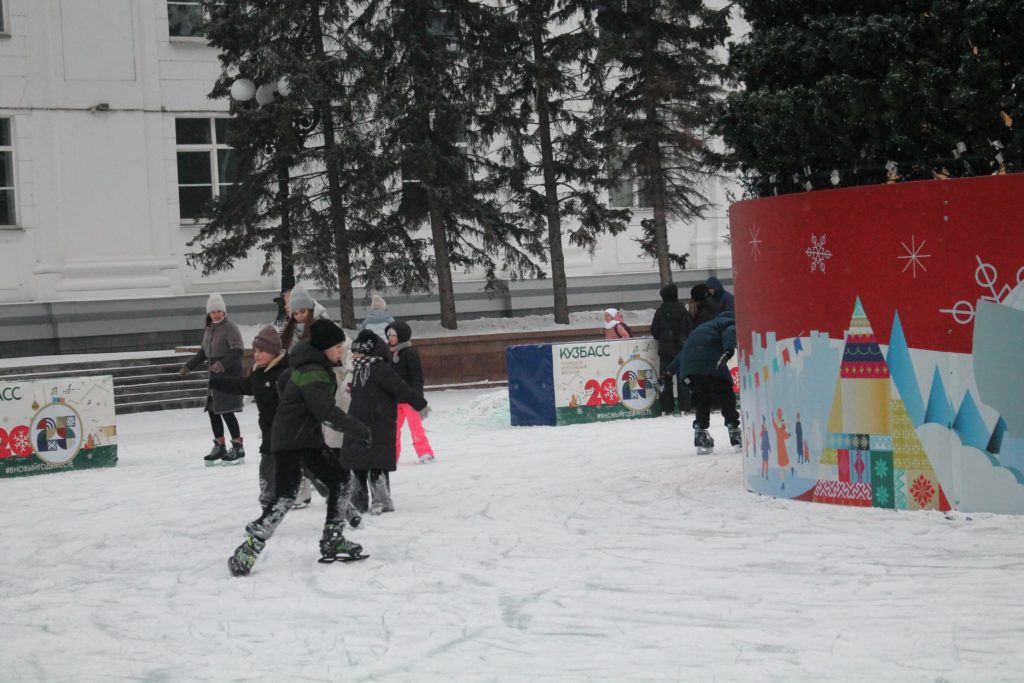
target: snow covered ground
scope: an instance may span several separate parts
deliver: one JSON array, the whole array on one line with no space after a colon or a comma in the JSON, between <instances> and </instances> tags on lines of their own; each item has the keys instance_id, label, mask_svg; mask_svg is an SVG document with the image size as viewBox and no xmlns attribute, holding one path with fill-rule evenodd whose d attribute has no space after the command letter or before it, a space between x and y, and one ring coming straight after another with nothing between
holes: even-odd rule
<instances>
[{"instance_id":1,"label":"snow covered ground","mask_svg":"<svg viewBox=\"0 0 1024 683\"><path fill-rule=\"evenodd\" d=\"M200 409L120 416L118 467L0 481L3 517L0 550L0 681L228 681L1020 681L1024 665L1021 616L1024 612L1024 518L855 509L778 500L749 493L741 487L741 455L724 450L712 456L695 455L688 416L561 427L511 428L503 389L428 393L434 409L426 424L439 458L432 466L415 463L409 442L392 486L397 509L350 533L373 557L361 563L322 565L315 561L325 502L289 514L249 578L230 578L224 561L257 511L255 409L247 405L242 421L251 454L244 466L205 468L200 458L209 448L208 422ZM720 444L728 441L717 416L711 431Z\"/></svg>"}]
</instances>

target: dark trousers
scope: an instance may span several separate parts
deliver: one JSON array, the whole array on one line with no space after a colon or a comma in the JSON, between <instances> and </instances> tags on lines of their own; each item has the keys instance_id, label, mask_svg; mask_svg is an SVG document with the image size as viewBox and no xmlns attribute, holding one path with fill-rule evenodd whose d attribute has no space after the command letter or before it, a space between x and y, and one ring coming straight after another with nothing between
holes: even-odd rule
<instances>
[{"instance_id":1,"label":"dark trousers","mask_svg":"<svg viewBox=\"0 0 1024 683\"><path fill-rule=\"evenodd\" d=\"M664 388L659 394L659 407L662 413L687 412L693 409L693 402L689 391L681 386L677 386L677 375L673 372L666 370L667 367L675 357L660 357L661 381Z\"/></svg>"},{"instance_id":2,"label":"dark trousers","mask_svg":"<svg viewBox=\"0 0 1024 683\"><path fill-rule=\"evenodd\" d=\"M726 425L730 427L739 426L739 420L732 380L716 375L691 375L689 385L693 394L695 413L695 427L701 429L708 429L710 422L710 412L716 404L720 409Z\"/></svg>"},{"instance_id":3,"label":"dark trousers","mask_svg":"<svg viewBox=\"0 0 1024 683\"><path fill-rule=\"evenodd\" d=\"M345 512L349 494L349 487L351 479L350 471L342 465L339 458L334 457L330 449L316 448L312 449L283 450L274 453L275 465L275 479L274 483L275 501L272 507L276 507L284 500L288 500L288 507L295 500L304 468L310 472L327 490L327 523L342 523L346 521Z\"/></svg>"},{"instance_id":4,"label":"dark trousers","mask_svg":"<svg viewBox=\"0 0 1024 683\"><path fill-rule=\"evenodd\" d=\"M387 490L390 491L390 485L389 472L384 470L352 470L352 491L351 502L360 513L365 513L369 510L370 500L369 488L371 479L384 478Z\"/></svg>"},{"instance_id":5,"label":"dark trousers","mask_svg":"<svg viewBox=\"0 0 1024 683\"><path fill-rule=\"evenodd\" d=\"M215 414L211 412L209 416L213 433L217 439L224 439L224 425L227 424L230 435L233 440L237 440L241 438L239 424L234 413Z\"/></svg>"}]
</instances>

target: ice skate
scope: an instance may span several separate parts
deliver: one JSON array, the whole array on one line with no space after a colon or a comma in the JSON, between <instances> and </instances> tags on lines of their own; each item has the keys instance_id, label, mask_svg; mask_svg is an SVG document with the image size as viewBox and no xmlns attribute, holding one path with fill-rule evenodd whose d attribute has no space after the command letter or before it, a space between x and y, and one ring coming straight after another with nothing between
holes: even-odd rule
<instances>
[{"instance_id":1,"label":"ice skate","mask_svg":"<svg viewBox=\"0 0 1024 683\"><path fill-rule=\"evenodd\" d=\"M310 505L311 501L311 486L310 481L304 477L301 480L299 490L295 501L292 505L292 509L301 509Z\"/></svg>"},{"instance_id":2,"label":"ice skate","mask_svg":"<svg viewBox=\"0 0 1024 683\"><path fill-rule=\"evenodd\" d=\"M424 454L419 456L419 462L422 464L427 464L435 462L435 456L432 454Z\"/></svg>"},{"instance_id":3,"label":"ice skate","mask_svg":"<svg viewBox=\"0 0 1024 683\"><path fill-rule=\"evenodd\" d=\"M395 510L390 494L387 481L383 476L370 479L370 489L372 500L369 511L374 515L379 515L385 512L391 512Z\"/></svg>"},{"instance_id":4,"label":"ice skate","mask_svg":"<svg viewBox=\"0 0 1024 683\"><path fill-rule=\"evenodd\" d=\"M370 556L362 554L362 546L347 539L343 535L344 524L336 523L329 523L325 525L322 537L320 541L321 563L331 563L337 561L347 562L365 559Z\"/></svg>"},{"instance_id":5,"label":"ice skate","mask_svg":"<svg viewBox=\"0 0 1024 683\"><path fill-rule=\"evenodd\" d=\"M232 556L228 558L228 564L229 570L233 576L247 576L251 571L260 553L265 546L265 541L261 540L250 534L247 534L242 544L236 548Z\"/></svg>"},{"instance_id":6,"label":"ice skate","mask_svg":"<svg viewBox=\"0 0 1024 683\"><path fill-rule=\"evenodd\" d=\"M736 452L740 452L743 450L742 441L742 433L738 425L730 425L728 428L730 443L734 448Z\"/></svg>"},{"instance_id":7,"label":"ice skate","mask_svg":"<svg viewBox=\"0 0 1024 683\"><path fill-rule=\"evenodd\" d=\"M694 443L697 449L697 453L703 455L712 453L714 449L714 441L707 429L695 428Z\"/></svg>"},{"instance_id":8,"label":"ice skate","mask_svg":"<svg viewBox=\"0 0 1024 683\"><path fill-rule=\"evenodd\" d=\"M244 462L245 454L241 437L237 440L232 440L232 446L221 458L225 464L241 464Z\"/></svg>"},{"instance_id":9,"label":"ice skate","mask_svg":"<svg viewBox=\"0 0 1024 683\"><path fill-rule=\"evenodd\" d=\"M206 466L216 465L217 461L221 460L228 454L222 439L214 439L214 445L210 452L203 458Z\"/></svg>"}]
</instances>

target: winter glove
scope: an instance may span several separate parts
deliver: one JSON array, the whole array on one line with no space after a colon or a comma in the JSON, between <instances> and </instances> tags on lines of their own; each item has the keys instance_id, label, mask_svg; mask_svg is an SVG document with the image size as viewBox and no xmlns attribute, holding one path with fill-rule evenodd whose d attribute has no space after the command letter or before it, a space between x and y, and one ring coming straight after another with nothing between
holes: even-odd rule
<instances>
[{"instance_id":1,"label":"winter glove","mask_svg":"<svg viewBox=\"0 0 1024 683\"><path fill-rule=\"evenodd\" d=\"M431 409L429 405L423 408L422 410L418 411L421 419L426 419L431 414Z\"/></svg>"},{"instance_id":2,"label":"winter glove","mask_svg":"<svg viewBox=\"0 0 1024 683\"><path fill-rule=\"evenodd\" d=\"M695 386L692 380L692 376L688 376L683 379L683 384L687 389L691 395L695 393Z\"/></svg>"},{"instance_id":3,"label":"winter glove","mask_svg":"<svg viewBox=\"0 0 1024 683\"><path fill-rule=\"evenodd\" d=\"M179 370L178 373L181 378L186 378L190 373L190 369L186 366L182 366Z\"/></svg>"},{"instance_id":4,"label":"winter glove","mask_svg":"<svg viewBox=\"0 0 1024 683\"><path fill-rule=\"evenodd\" d=\"M720 356L717 362L716 367L719 369L726 367L727 363L734 356L735 349L729 348L731 349L726 349L724 353Z\"/></svg>"},{"instance_id":5,"label":"winter glove","mask_svg":"<svg viewBox=\"0 0 1024 683\"><path fill-rule=\"evenodd\" d=\"M219 374L224 372L224 367L220 361L218 361L213 363L210 367L210 372L213 373Z\"/></svg>"}]
</instances>

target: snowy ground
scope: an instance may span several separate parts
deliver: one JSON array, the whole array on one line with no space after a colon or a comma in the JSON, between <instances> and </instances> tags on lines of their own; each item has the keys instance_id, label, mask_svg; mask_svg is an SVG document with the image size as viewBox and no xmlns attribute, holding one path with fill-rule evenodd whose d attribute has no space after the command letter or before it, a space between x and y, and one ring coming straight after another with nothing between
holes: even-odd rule
<instances>
[{"instance_id":1,"label":"snowy ground","mask_svg":"<svg viewBox=\"0 0 1024 683\"><path fill-rule=\"evenodd\" d=\"M547 428L510 428L504 390L432 392L433 412L426 424L440 459L430 466L404 458L392 482L397 509L350 533L373 556L363 563L322 565L315 562L324 502L289 514L249 578L231 578L224 561L257 511L255 409L247 406L242 423L252 452L245 466L204 468L200 458L209 448L208 423L199 410L119 416L120 463L116 468L1 480L4 522L0 540L0 680L7 681L623 681L1020 681L1023 664L1021 615L1024 611L1024 518L1010 516L909 513L807 504L754 495L741 488L741 454L694 455L688 417ZM727 437L716 416L712 433L721 444Z\"/></svg>"}]
</instances>

